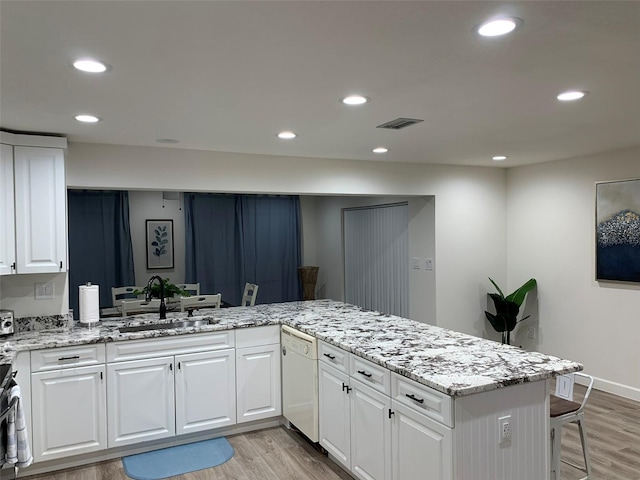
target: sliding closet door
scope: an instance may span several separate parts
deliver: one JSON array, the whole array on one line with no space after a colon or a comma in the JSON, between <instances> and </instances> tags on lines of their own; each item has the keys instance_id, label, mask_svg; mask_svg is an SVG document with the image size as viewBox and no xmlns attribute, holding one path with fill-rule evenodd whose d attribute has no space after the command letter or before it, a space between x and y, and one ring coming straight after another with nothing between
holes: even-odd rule
<instances>
[{"instance_id":1,"label":"sliding closet door","mask_svg":"<svg viewBox=\"0 0 640 480\"><path fill-rule=\"evenodd\" d=\"M343 210L345 297L345 301L364 308L405 317L409 317L408 204L397 204L348 209Z\"/></svg>"}]
</instances>

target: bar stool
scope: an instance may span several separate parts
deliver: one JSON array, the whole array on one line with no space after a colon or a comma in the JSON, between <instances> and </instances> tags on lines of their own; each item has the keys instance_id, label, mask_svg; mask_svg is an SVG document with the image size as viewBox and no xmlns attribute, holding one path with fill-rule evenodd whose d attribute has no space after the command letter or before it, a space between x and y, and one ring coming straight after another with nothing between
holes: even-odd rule
<instances>
[{"instance_id":1,"label":"bar stool","mask_svg":"<svg viewBox=\"0 0 640 480\"><path fill-rule=\"evenodd\" d=\"M555 394L550 396L550 422L551 444L551 480L560 480L561 446L561 436L562 426L566 423L576 423L578 427L584 456L584 468L564 461L568 464L582 471L588 475L580 480L589 480L591 471L590 466L586 433L586 429L584 425L584 410L594 383L593 376L577 372L572 374L559 376L556 381L556 387ZM581 403L573 402L573 387L575 375L588 380L588 387Z\"/></svg>"}]
</instances>

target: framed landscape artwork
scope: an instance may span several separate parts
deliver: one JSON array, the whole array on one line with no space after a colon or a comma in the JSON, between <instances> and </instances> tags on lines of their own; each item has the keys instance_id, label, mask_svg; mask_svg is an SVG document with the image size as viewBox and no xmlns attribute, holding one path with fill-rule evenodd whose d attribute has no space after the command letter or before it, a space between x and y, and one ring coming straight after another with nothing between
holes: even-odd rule
<instances>
[{"instance_id":1,"label":"framed landscape artwork","mask_svg":"<svg viewBox=\"0 0 640 480\"><path fill-rule=\"evenodd\" d=\"M146 241L147 263L147 269L170 269L174 268L174 254L173 231L173 220L160 220L148 219L146 222Z\"/></svg>"},{"instance_id":2,"label":"framed landscape artwork","mask_svg":"<svg viewBox=\"0 0 640 480\"><path fill-rule=\"evenodd\" d=\"M629 282L640 282L640 179L596 183L596 279Z\"/></svg>"}]
</instances>

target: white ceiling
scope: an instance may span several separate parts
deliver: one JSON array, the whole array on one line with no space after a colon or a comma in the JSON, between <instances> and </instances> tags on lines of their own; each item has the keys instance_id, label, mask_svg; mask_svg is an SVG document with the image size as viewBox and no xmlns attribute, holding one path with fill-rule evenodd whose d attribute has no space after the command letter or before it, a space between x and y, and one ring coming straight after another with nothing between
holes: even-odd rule
<instances>
[{"instance_id":1,"label":"white ceiling","mask_svg":"<svg viewBox=\"0 0 640 480\"><path fill-rule=\"evenodd\" d=\"M3 129L64 134L72 141L297 156L441 164L511 166L548 161L640 145L640 1L533 1L521 2L450 1L149 1L0 1L1 32L0 125ZM525 24L510 36L490 39L476 36L472 27L499 13L523 18ZM96 56L114 67L104 75L80 73L68 65L79 56ZM422 118L423 122L399 131L376 129L377 125L399 117ZM582 101L561 103L554 96L567 89L584 89L591 93ZM356 91L372 98L370 103L356 108L342 105L339 98ZM72 118L79 113L92 113L104 119L96 125L79 124ZM300 135L293 141L281 141L275 135L286 128ZM180 139L178 146L163 146L155 141L160 138ZM371 153L372 148L382 145L391 149L385 156ZM492 162L491 155L509 155L507 162Z\"/></svg>"}]
</instances>

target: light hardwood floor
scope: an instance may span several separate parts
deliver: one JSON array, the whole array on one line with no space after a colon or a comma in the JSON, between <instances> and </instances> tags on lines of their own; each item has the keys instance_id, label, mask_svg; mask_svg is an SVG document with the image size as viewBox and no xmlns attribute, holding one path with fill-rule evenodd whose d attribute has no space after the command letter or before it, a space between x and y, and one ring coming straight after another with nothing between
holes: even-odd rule
<instances>
[{"instance_id":1,"label":"light hardwood floor","mask_svg":"<svg viewBox=\"0 0 640 480\"><path fill-rule=\"evenodd\" d=\"M592 472L590 480L640 480L640 403L594 389L585 408L585 422ZM563 426L562 439L562 458L578 465L584 465L583 456L577 426L571 424ZM584 477L585 473L564 463L561 466L561 480L577 480ZM576 391L584 391L583 387L576 385Z\"/></svg>"},{"instance_id":2,"label":"light hardwood floor","mask_svg":"<svg viewBox=\"0 0 640 480\"><path fill-rule=\"evenodd\" d=\"M220 466L173 477L172 480L344 480L352 478L297 434L283 427L278 427L227 437L235 451L233 458ZM117 459L87 466L41 475L26 477L30 480L129 480L123 469L121 460Z\"/></svg>"},{"instance_id":3,"label":"light hardwood floor","mask_svg":"<svg viewBox=\"0 0 640 480\"><path fill-rule=\"evenodd\" d=\"M172 480L343 480L352 478L312 447L297 434L289 431L283 427L279 427L228 437L235 450L235 455L229 462L214 468L173 477ZM640 403L593 389L585 413L585 417L592 469L591 480L640 480ZM26 477L30 480L129 480L122 469L122 462L118 459L88 466L61 471L50 474ZM563 427L562 448L562 458L577 464L582 464L582 452L577 428L573 425ZM581 471L563 463L561 469L561 480L577 480L585 476ZM576 384L577 391L583 388Z\"/></svg>"}]
</instances>

